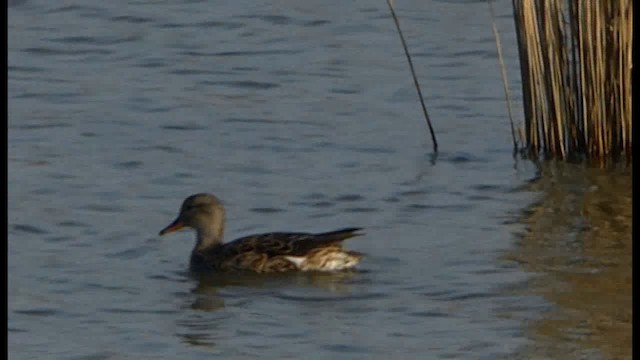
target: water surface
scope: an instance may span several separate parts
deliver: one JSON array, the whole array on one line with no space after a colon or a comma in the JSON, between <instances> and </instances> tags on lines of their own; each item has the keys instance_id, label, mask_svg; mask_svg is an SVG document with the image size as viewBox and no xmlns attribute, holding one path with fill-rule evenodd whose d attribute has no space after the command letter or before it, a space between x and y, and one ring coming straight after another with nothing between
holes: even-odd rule
<instances>
[{"instance_id":1,"label":"water surface","mask_svg":"<svg viewBox=\"0 0 640 360\"><path fill-rule=\"evenodd\" d=\"M630 358L630 176L628 171L597 171L576 165L536 164L512 158L509 126L486 1L410 1L396 3L442 151L435 157L399 40L385 2L353 1L183 2L155 1L63 3L27 0L9 2L8 71L8 208L8 311L9 358L93 359L226 357L304 358ZM186 231L161 239L155 234L173 219L184 197L202 191L217 193L227 206L227 239L262 231L324 231L347 226L364 226L368 235L348 241L347 247L368 254L357 271L349 273L194 278L185 271L194 236ZM518 65L509 1L496 4L508 68L516 91ZM516 93L516 113L523 113Z\"/></svg>"}]
</instances>

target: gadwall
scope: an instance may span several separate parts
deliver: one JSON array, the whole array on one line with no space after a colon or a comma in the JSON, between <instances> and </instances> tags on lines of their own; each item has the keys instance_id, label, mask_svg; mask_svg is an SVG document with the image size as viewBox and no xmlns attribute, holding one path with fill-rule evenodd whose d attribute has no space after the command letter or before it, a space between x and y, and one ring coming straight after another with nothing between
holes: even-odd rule
<instances>
[{"instance_id":1,"label":"gadwall","mask_svg":"<svg viewBox=\"0 0 640 360\"><path fill-rule=\"evenodd\" d=\"M341 245L343 240L360 235L360 228L349 228L323 233L277 232L249 235L227 243L222 242L224 229L225 211L219 199L211 194L201 193L190 196L184 200L177 218L159 233L163 235L187 227L193 228L196 232L196 244L191 253L190 266L193 271L213 271L246 270L261 272L307 271L333 271L351 268L358 264L363 255L357 252L343 249Z\"/></svg>"}]
</instances>

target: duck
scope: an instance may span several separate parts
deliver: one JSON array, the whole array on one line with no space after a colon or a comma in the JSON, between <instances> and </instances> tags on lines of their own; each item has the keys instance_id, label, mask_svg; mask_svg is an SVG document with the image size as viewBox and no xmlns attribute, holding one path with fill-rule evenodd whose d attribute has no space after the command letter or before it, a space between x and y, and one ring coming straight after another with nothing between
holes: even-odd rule
<instances>
[{"instance_id":1,"label":"duck","mask_svg":"<svg viewBox=\"0 0 640 360\"><path fill-rule=\"evenodd\" d=\"M354 268L365 255L359 252L347 250L342 247L342 242L347 239L363 235L362 228L353 227L320 233L298 232L273 232L249 235L224 243L225 211L221 201L214 195L209 193L198 193L188 197L183 201L177 218L159 232L160 236L185 228L192 228L196 234L196 241L190 256L190 270L197 272L251 271L259 273L298 271L340 271Z\"/></svg>"}]
</instances>

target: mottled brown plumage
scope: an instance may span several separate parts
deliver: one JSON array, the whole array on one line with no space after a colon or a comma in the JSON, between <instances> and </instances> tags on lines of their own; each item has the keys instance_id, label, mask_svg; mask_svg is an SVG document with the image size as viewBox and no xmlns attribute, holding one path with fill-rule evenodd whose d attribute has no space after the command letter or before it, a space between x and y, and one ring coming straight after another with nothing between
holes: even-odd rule
<instances>
[{"instance_id":1,"label":"mottled brown plumage","mask_svg":"<svg viewBox=\"0 0 640 360\"><path fill-rule=\"evenodd\" d=\"M161 231L161 235L186 227L190 227L196 230L196 244L191 255L191 269L197 271L213 271L246 270L261 272L305 271L310 270L326 271L347 269L356 265L363 256L359 252L343 250L341 243L346 239L360 235L359 228L349 228L323 233L279 232L252 235L240 238L228 243L222 243L225 216L223 206L217 198L210 194L196 194L186 198L181 207L180 213L174 222Z\"/></svg>"}]
</instances>

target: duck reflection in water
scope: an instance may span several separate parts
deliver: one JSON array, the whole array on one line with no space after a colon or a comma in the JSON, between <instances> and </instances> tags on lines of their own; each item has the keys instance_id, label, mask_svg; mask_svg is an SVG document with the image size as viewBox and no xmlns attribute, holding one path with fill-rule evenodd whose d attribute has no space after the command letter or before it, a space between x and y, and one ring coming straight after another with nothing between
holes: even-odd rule
<instances>
[{"instance_id":1,"label":"duck reflection in water","mask_svg":"<svg viewBox=\"0 0 640 360\"><path fill-rule=\"evenodd\" d=\"M260 274L256 274L252 272L212 273L191 272L190 277L196 282L196 286L191 290L191 302L189 307L194 310L205 311L215 311L225 307L223 296L219 293L225 289L242 288L254 290L265 289L271 290L286 289L318 289L329 293L333 296L348 296L351 292L351 282L357 274L363 271L353 271L327 272L314 271L304 272L295 272Z\"/></svg>"},{"instance_id":2,"label":"duck reflection in water","mask_svg":"<svg viewBox=\"0 0 640 360\"><path fill-rule=\"evenodd\" d=\"M195 285L185 298L186 302L183 309L196 310L183 312L181 318L177 323L178 332L176 334L180 341L191 346L210 350L216 347L216 342L221 341L228 329L224 328L225 321L220 321L228 316L228 312L222 311L226 306L233 308L242 308L248 303L255 300L255 295L261 293L265 295L258 301L278 301L284 299L312 306L319 300L337 300L352 296L351 285L362 271L349 270L337 272L324 272L314 271L258 274L254 272L212 273L192 272L188 273L189 278Z\"/></svg>"}]
</instances>

